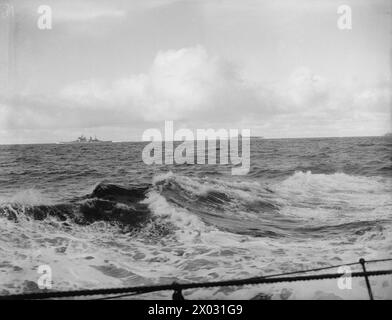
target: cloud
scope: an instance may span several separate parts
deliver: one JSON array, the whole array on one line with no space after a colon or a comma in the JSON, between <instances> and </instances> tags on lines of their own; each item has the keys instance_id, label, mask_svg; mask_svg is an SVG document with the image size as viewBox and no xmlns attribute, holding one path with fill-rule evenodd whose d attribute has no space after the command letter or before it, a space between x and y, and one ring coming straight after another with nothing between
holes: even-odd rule
<instances>
[{"instance_id":1,"label":"cloud","mask_svg":"<svg viewBox=\"0 0 392 320\"><path fill-rule=\"evenodd\" d=\"M48 6L52 11L53 19L55 23L70 22L74 23L77 22L90 22L97 19L104 18L118 18L126 16L126 10L118 7L114 4L105 3L101 1L91 1L87 0L83 1L68 0L65 2L63 1L49 0L43 3L38 0L33 0L31 1L21 1L17 3L17 10L23 11L24 14L32 15L36 17L38 8L43 5Z\"/></svg>"},{"instance_id":2,"label":"cloud","mask_svg":"<svg viewBox=\"0 0 392 320\"><path fill-rule=\"evenodd\" d=\"M305 105L312 105L313 108L323 104L327 101L329 97L330 85L326 79L318 75L313 73L310 69L304 67L300 67L293 72L289 78L287 86L287 101L296 107L301 108Z\"/></svg>"},{"instance_id":3,"label":"cloud","mask_svg":"<svg viewBox=\"0 0 392 320\"><path fill-rule=\"evenodd\" d=\"M209 116L220 119L227 119L235 116L236 111L247 106L251 107L256 99L254 88L242 80L233 65L217 57L208 55L205 49L200 46L159 52L155 58L150 69L147 73L132 76L109 83L97 80L84 81L67 86L61 93L62 99L72 101L73 106L103 110L119 110L129 117L129 121L141 119L147 122L154 122L166 120L204 120Z\"/></svg>"},{"instance_id":4,"label":"cloud","mask_svg":"<svg viewBox=\"0 0 392 320\"><path fill-rule=\"evenodd\" d=\"M274 136L279 136L279 127L284 135L292 133L316 136L321 133L325 135L332 135L340 131L346 134L355 133L356 125L360 133L373 132L375 128L386 127L386 122L382 119L390 119L391 105L389 82L384 82L371 87L353 83L334 83L305 67L296 68L288 78L276 84L250 82L242 75L239 67L219 57L210 54L201 46L158 52L147 72L133 75L112 81L93 79L73 83L63 88L58 94L47 96L28 94L22 94L11 100L5 100L0 106L1 124L6 130L25 129L107 127L131 126L150 127L167 119L194 126L244 126L257 128Z\"/></svg>"},{"instance_id":5,"label":"cloud","mask_svg":"<svg viewBox=\"0 0 392 320\"><path fill-rule=\"evenodd\" d=\"M60 10L54 13L54 19L59 22L66 21L76 22L77 21L84 22L101 18L120 18L125 16L126 12L122 10L105 8L93 8L85 6L86 7L79 7L74 9L70 8Z\"/></svg>"}]
</instances>

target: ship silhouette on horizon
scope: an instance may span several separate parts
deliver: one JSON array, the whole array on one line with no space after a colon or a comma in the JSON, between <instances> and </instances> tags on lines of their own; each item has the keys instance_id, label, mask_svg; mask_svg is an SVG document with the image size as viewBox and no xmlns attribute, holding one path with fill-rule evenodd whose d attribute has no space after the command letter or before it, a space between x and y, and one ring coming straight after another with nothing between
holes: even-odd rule
<instances>
[{"instance_id":1,"label":"ship silhouette on horizon","mask_svg":"<svg viewBox=\"0 0 392 320\"><path fill-rule=\"evenodd\" d=\"M112 143L112 141L104 141L97 139L96 135L93 139L90 135L89 139L87 139L83 134L76 139L78 140L67 142L60 142L60 144L76 144L93 143Z\"/></svg>"}]
</instances>

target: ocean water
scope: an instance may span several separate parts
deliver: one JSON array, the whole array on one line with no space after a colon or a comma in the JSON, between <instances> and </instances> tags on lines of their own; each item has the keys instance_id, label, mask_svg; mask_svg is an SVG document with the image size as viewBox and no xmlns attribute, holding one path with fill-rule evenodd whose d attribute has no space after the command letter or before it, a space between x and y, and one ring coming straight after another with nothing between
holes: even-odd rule
<instances>
[{"instance_id":1,"label":"ocean water","mask_svg":"<svg viewBox=\"0 0 392 320\"><path fill-rule=\"evenodd\" d=\"M37 291L38 267L43 264L51 266L53 290L85 289L198 281L211 281L249 277L321 267L356 261L361 257L372 259L392 257L392 140L385 137L251 140L251 170L246 176L231 176L231 165L145 165L141 158L144 143L123 143L84 145L16 145L0 146L0 294L6 294ZM228 299L249 299L260 296L276 299L368 299L364 279L352 279L352 289L341 290L335 280L238 287L189 290L184 292L185 298ZM370 278L375 298L392 298L392 280L390 276ZM138 298L171 298L171 291L143 295ZM390 262L367 266L369 270L392 268ZM355 267L351 271L361 271Z\"/></svg>"}]
</instances>

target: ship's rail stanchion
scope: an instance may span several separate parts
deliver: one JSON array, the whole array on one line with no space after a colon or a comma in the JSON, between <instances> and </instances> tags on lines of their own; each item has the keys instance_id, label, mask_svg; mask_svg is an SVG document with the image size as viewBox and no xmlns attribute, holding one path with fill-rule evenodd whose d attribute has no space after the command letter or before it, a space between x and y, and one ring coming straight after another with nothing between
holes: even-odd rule
<instances>
[{"instance_id":1,"label":"ship's rail stanchion","mask_svg":"<svg viewBox=\"0 0 392 320\"><path fill-rule=\"evenodd\" d=\"M249 285L304 281L332 279L336 279L342 277L342 273L337 273L305 275L297 275L302 273L306 273L352 265L362 265L363 272L355 272L351 273L351 277L365 277L370 300L374 299L370 284L368 277L375 276L392 275L392 269L385 270L369 271L366 270L365 263L371 263L392 261L392 258L365 261L362 257L358 262L298 271L250 278L229 280L210 282L188 283L176 283L159 285L119 288L81 290L65 291L51 291L10 295L0 296L0 300L21 300L67 298L85 296L105 296L97 299L112 299L162 291L173 291L172 300L185 300L183 294L183 290L190 289ZM298 274L295 276L288 276L288 275Z\"/></svg>"},{"instance_id":2,"label":"ship's rail stanchion","mask_svg":"<svg viewBox=\"0 0 392 320\"><path fill-rule=\"evenodd\" d=\"M173 282L174 290L172 297L172 300L185 300L184 296L183 296L181 287L179 286L177 282Z\"/></svg>"},{"instance_id":3,"label":"ship's rail stanchion","mask_svg":"<svg viewBox=\"0 0 392 320\"><path fill-rule=\"evenodd\" d=\"M368 291L370 300L374 300L372 290L370 284L369 277L368 279L368 274L366 270L365 263L366 263L365 259L361 258L359 261L359 262L361 265L363 270L366 283L366 284Z\"/></svg>"}]
</instances>

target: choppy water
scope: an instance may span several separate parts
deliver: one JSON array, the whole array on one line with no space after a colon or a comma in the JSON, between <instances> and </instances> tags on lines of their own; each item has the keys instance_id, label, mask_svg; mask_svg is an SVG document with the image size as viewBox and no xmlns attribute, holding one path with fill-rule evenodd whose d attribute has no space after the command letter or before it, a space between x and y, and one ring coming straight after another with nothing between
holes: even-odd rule
<instances>
[{"instance_id":1,"label":"choppy water","mask_svg":"<svg viewBox=\"0 0 392 320\"><path fill-rule=\"evenodd\" d=\"M392 257L392 139L378 137L365 138L294 139L280 140L251 140L251 170L247 176L231 176L231 166L179 165L146 166L141 159L142 143L120 143L96 145L30 145L0 146L0 292L4 294L36 290L37 269L40 264L51 265L54 290L140 285L163 283L230 279L292 271L355 261L361 256L369 259ZM364 280L353 280L353 290L339 290L335 280L304 283L185 291L188 298L233 298L248 299L262 293L275 299L324 298L368 298ZM376 298L392 298L392 279L388 277L371 278ZM171 297L166 292L145 297ZM392 267L384 263L376 268Z\"/></svg>"}]
</instances>

